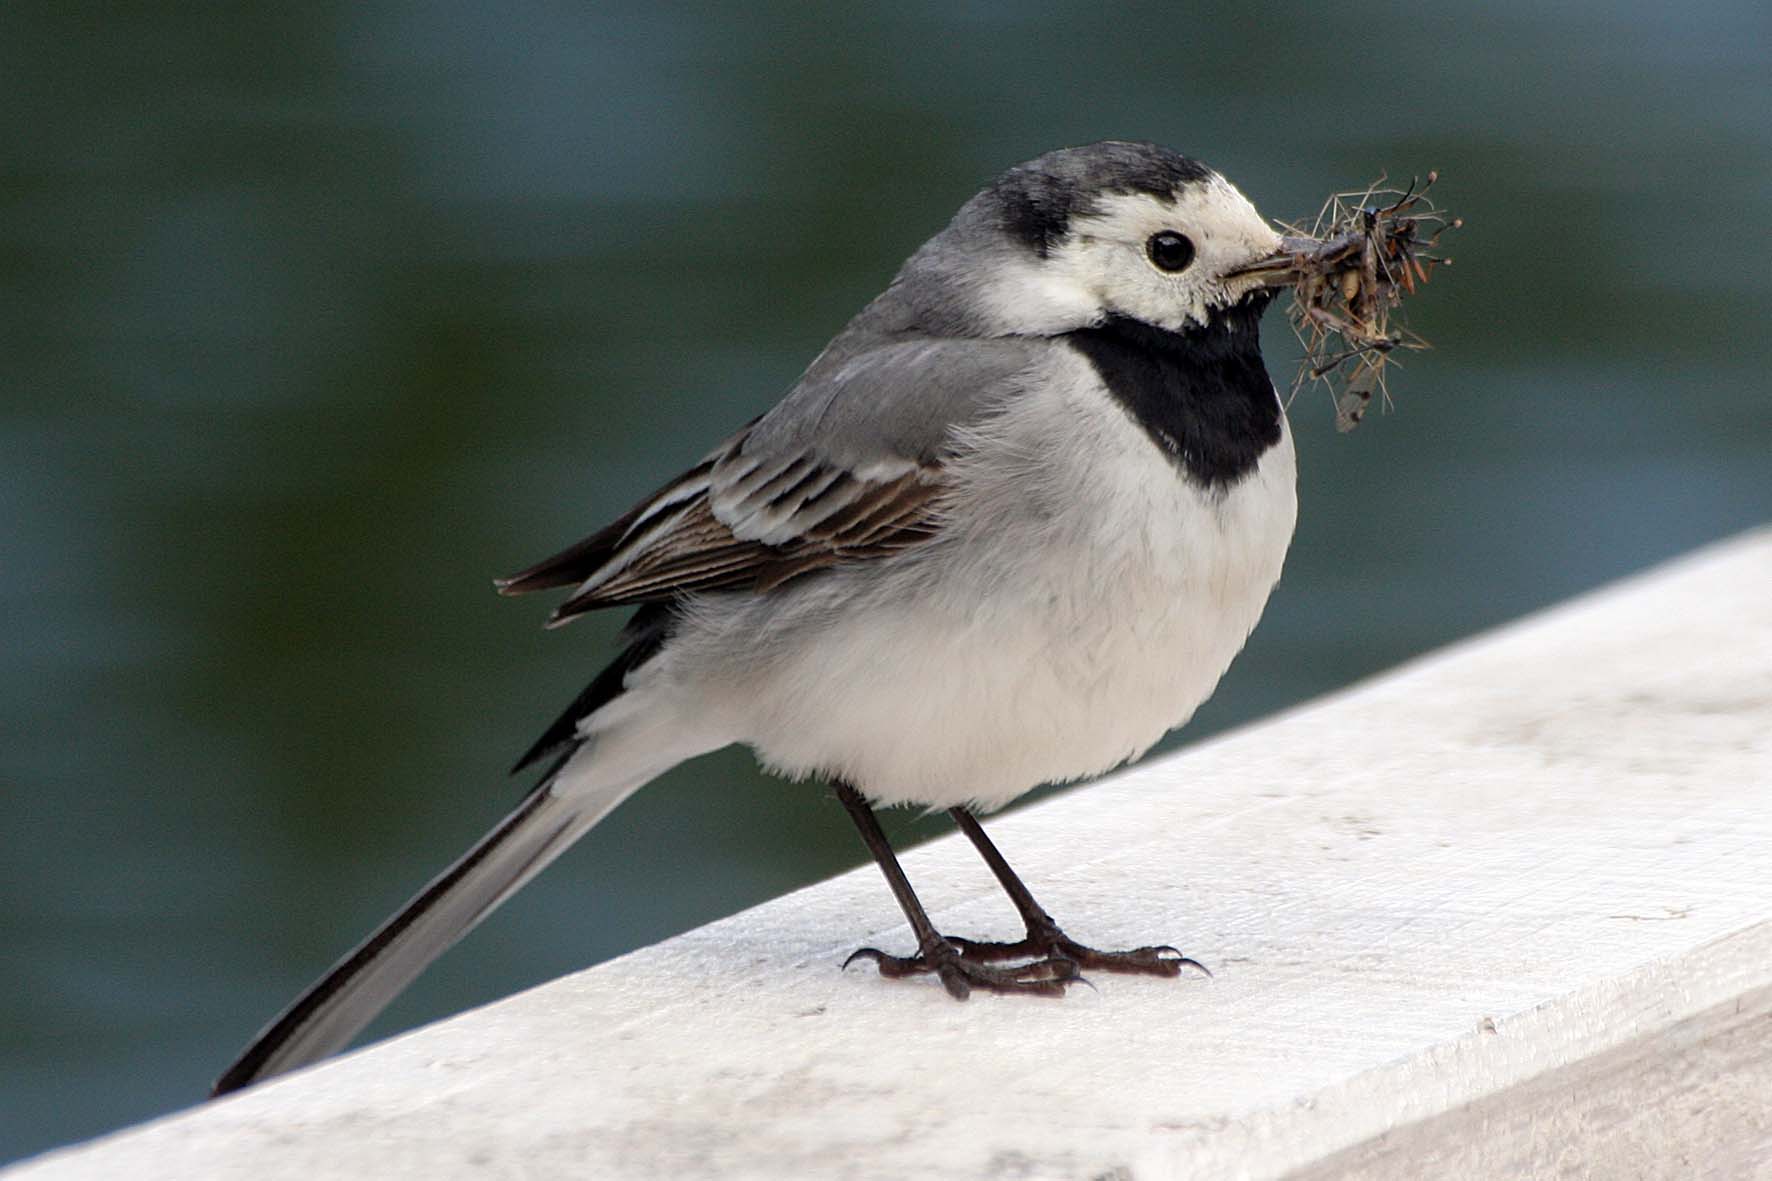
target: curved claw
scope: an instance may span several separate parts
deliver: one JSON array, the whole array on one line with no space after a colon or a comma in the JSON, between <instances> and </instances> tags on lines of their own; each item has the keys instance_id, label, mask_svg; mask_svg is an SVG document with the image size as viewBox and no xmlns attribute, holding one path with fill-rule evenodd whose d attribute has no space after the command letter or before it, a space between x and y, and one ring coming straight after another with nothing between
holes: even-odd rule
<instances>
[{"instance_id":1,"label":"curved claw","mask_svg":"<svg viewBox=\"0 0 1772 1181\"><path fill-rule=\"evenodd\" d=\"M859 958L874 960L881 975L894 978L923 973L934 970L922 955L907 957L893 956L871 947L862 947L851 953L842 964L843 971Z\"/></svg>"},{"instance_id":2,"label":"curved claw","mask_svg":"<svg viewBox=\"0 0 1772 1181\"><path fill-rule=\"evenodd\" d=\"M1170 945L1158 945L1138 950L1141 952L1148 952L1157 957L1164 957L1161 962L1174 965L1178 973L1181 968L1192 968L1208 978L1213 978L1213 973L1202 963L1184 954L1178 949Z\"/></svg>"},{"instance_id":3,"label":"curved claw","mask_svg":"<svg viewBox=\"0 0 1772 1181\"><path fill-rule=\"evenodd\" d=\"M886 954L878 949L870 947L863 947L855 950L845 959L840 968L841 971L846 971L858 959L872 958L877 961L886 958Z\"/></svg>"}]
</instances>

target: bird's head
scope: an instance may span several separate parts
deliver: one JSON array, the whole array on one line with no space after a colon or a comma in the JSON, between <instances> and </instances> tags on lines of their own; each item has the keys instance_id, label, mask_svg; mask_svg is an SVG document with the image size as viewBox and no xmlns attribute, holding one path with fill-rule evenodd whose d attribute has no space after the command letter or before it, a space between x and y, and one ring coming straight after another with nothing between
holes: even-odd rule
<instances>
[{"instance_id":1,"label":"bird's head","mask_svg":"<svg viewBox=\"0 0 1772 1181\"><path fill-rule=\"evenodd\" d=\"M1277 277L1264 267L1281 254L1281 237L1230 182L1208 166L1152 143L1108 141L1051 152L1008 170L964 206L948 227L914 255L894 285L899 295L924 304L923 310L977 335L1054 335L1122 316L1173 332L1208 325L1227 308L1265 306Z\"/></svg>"}]
</instances>

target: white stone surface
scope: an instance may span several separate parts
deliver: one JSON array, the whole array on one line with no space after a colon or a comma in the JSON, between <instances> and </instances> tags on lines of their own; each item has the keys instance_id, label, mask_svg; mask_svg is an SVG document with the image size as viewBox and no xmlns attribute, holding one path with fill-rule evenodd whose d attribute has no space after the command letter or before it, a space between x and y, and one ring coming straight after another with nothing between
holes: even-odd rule
<instances>
[{"instance_id":1,"label":"white stone surface","mask_svg":"<svg viewBox=\"0 0 1772 1181\"><path fill-rule=\"evenodd\" d=\"M1410 665L1361 687L1013 815L991 826L1006 855L1072 935L1105 946L1171 940L1212 966L1217 976L1170 981L1104 976L1060 1002L983 996L958 1005L928 981L907 985L836 967L861 942L907 950L909 933L872 866L623 958L241 1095L15 1167L6 1180L366 1177L1214 1177L1308 1175L1728 1175L1772 1160L1766 1086L1772 1067L1772 530L1763 530ZM942 928L957 934L1014 936L1014 916L972 851L955 837L912 852L906 866Z\"/></svg>"}]
</instances>

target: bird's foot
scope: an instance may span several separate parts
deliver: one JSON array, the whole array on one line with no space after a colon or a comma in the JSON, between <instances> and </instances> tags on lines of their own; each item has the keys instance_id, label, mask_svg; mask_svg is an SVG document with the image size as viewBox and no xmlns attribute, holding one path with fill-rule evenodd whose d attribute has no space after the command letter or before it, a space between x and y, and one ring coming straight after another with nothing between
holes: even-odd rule
<instances>
[{"instance_id":1,"label":"bird's foot","mask_svg":"<svg viewBox=\"0 0 1772 1181\"><path fill-rule=\"evenodd\" d=\"M1037 957L1047 960L1067 960L1076 964L1079 969L1173 977L1178 976L1185 966L1208 976L1212 975L1205 966L1169 945L1148 946L1122 951L1102 951L1077 943L1053 923L1030 925L1027 937L1018 942L978 942L957 938L950 939L965 959L980 963Z\"/></svg>"},{"instance_id":2,"label":"bird's foot","mask_svg":"<svg viewBox=\"0 0 1772 1181\"><path fill-rule=\"evenodd\" d=\"M980 957L969 955L963 948L984 946L957 939L943 939L935 946L910 957L892 956L870 946L856 950L844 962L845 969L860 958L874 961L881 975L892 979L933 972L951 996L960 1000L966 1000L975 987L993 993L1058 997L1064 995L1067 985L1084 982L1078 960L1054 954L1004 968L991 967ZM991 958L1003 959L1020 957L1000 956Z\"/></svg>"}]
</instances>

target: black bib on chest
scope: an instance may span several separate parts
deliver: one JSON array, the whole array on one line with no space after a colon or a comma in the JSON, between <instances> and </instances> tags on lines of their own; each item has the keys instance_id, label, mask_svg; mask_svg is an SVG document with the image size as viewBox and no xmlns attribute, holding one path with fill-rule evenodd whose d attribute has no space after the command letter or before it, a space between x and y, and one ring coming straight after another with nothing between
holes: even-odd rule
<instances>
[{"instance_id":1,"label":"black bib on chest","mask_svg":"<svg viewBox=\"0 0 1772 1181\"><path fill-rule=\"evenodd\" d=\"M1108 390L1152 439L1190 478L1207 487L1226 487L1252 472L1263 454L1281 438L1281 411L1272 381L1265 369L1260 351L1259 320L1271 296L1263 291L1230 308L1215 313L1210 325L1174 332L1123 316L1109 316L1101 325L1065 334L1068 342L1089 360Z\"/></svg>"}]
</instances>

